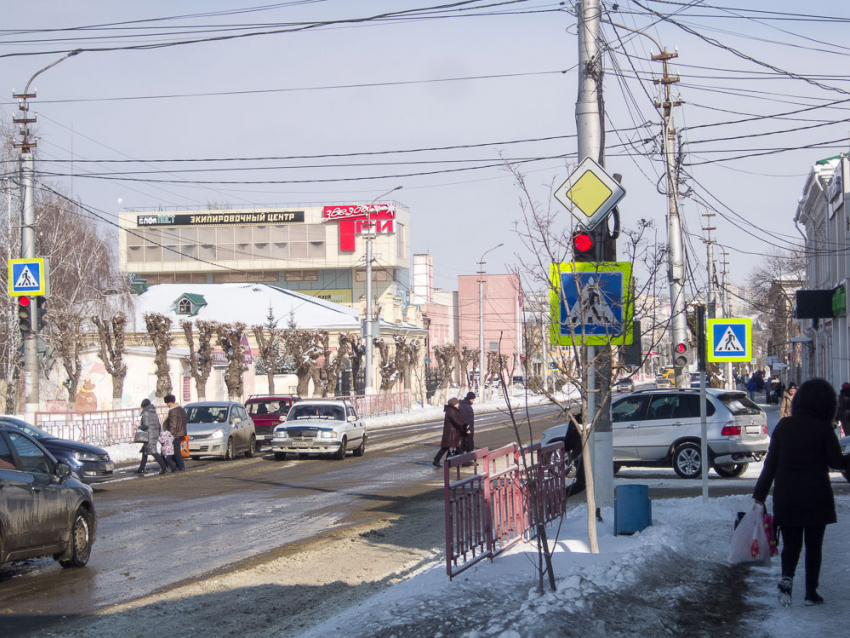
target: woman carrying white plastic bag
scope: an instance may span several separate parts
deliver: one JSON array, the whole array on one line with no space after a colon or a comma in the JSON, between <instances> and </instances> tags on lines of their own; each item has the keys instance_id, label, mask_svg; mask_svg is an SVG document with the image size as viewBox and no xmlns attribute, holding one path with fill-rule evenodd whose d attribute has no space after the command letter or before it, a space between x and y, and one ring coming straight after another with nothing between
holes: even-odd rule
<instances>
[{"instance_id":1,"label":"woman carrying white plastic bag","mask_svg":"<svg viewBox=\"0 0 850 638\"><path fill-rule=\"evenodd\" d=\"M743 517L736 528L732 538L732 545L729 560L732 564L770 565L770 546L764 525L765 511L763 504L755 504L752 510Z\"/></svg>"}]
</instances>

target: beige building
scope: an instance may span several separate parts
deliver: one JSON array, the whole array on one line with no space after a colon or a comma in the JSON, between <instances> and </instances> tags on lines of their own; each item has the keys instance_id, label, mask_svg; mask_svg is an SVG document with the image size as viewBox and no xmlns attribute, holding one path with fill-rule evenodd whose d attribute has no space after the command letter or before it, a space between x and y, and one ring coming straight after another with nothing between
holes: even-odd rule
<instances>
[{"instance_id":1,"label":"beige building","mask_svg":"<svg viewBox=\"0 0 850 638\"><path fill-rule=\"evenodd\" d=\"M391 297L405 303L410 278L411 260L409 240L410 212L398 202L367 204L350 203L218 210L124 211L119 213L119 226L126 231L119 234L119 258L121 271L134 276L138 288L163 283L198 284L249 282L271 284L349 306L356 305L365 295L365 234L373 231L373 277L375 296L381 303Z\"/></svg>"}]
</instances>

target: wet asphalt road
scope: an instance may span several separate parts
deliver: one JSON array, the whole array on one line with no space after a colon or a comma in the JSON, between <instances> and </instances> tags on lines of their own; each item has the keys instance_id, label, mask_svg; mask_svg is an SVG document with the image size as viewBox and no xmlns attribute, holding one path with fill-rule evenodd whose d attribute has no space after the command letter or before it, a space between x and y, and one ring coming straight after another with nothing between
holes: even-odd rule
<instances>
[{"instance_id":1,"label":"wet asphalt road","mask_svg":"<svg viewBox=\"0 0 850 638\"><path fill-rule=\"evenodd\" d=\"M431 459L439 446L441 422L385 428L370 433L366 456L338 461L317 457L279 462L266 452L252 459L189 461L185 474L139 477L128 473L132 467L119 472L114 480L97 487L95 502L99 517L97 538L90 562L85 569L63 570L50 558L0 566L0 613L20 615L86 614L112 604L128 601L219 571L292 542L309 538L349 521L380 515L379 507L442 485L442 473L431 467ZM497 448L515 439L502 414L491 414L476 418L476 447ZM529 410L536 441L544 429L558 422L557 412L548 406Z\"/></svg>"}]
</instances>

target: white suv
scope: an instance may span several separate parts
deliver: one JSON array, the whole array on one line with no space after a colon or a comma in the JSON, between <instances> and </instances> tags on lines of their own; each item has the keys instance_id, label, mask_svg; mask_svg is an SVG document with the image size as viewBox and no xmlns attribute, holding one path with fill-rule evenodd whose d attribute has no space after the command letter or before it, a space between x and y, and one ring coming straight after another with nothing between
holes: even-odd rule
<instances>
[{"instance_id":1,"label":"white suv","mask_svg":"<svg viewBox=\"0 0 850 638\"><path fill-rule=\"evenodd\" d=\"M358 416L354 407L348 401L334 400L306 400L295 403L289 411L286 421L275 427L271 446L276 460L285 460L287 453L296 453L305 458L310 454L331 454L338 460L344 459L348 450L352 450L355 456L364 456L367 437L363 422Z\"/></svg>"},{"instance_id":2,"label":"white suv","mask_svg":"<svg viewBox=\"0 0 850 638\"><path fill-rule=\"evenodd\" d=\"M671 466L681 478L698 478L702 473L699 391L692 389L639 391L612 402L613 451L615 468L622 466ZM749 462L761 460L767 452L769 443L766 414L742 392L707 388L707 427L709 459L712 468L722 477L737 477L745 472ZM541 443L546 444L566 439L567 423L545 430Z\"/></svg>"}]
</instances>

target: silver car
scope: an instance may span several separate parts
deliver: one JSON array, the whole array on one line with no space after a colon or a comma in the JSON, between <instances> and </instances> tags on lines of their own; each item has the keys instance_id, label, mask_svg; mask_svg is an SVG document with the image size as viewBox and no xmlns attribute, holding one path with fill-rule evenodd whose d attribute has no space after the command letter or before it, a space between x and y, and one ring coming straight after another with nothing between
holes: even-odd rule
<instances>
[{"instance_id":1,"label":"silver car","mask_svg":"<svg viewBox=\"0 0 850 638\"><path fill-rule=\"evenodd\" d=\"M691 389L641 391L613 401L611 409L615 468L622 466L671 466L681 478L695 478L701 475L702 467L700 409L699 392ZM706 402L709 461L713 469L722 477L736 477L744 474L750 461L759 461L766 455L769 444L766 414L742 392L707 388ZM544 433L541 441L545 444L565 439L567 428L566 424L547 429Z\"/></svg>"},{"instance_id":2,"label":"silver car","mask_svg":"<svg viewBox=\"0 0 850 638\"><path fill-rule=\"evenodd\" d=\"M189 450L192 460L203 456L217 456L230 461L238 454L243 453L250 459L256 452L256 435L254 425L242 404L235 402L199 402L185 405L187 417L187 431L189 438Z\"/></svg>"},{"instance_id":3,"label":"silver car","mask_svg":"<svg viewBox=\"0 0 850 638\"><path fill-rule=\"evenodd\" d=\"M354 456L364 456L367 437L363 421L359 418L355 409L349 402L337 400L307 400L295 403L288 413L286 421L275 428L272 443L275 459L285 460L287 453L298 453L302 459L309 454L330 454L336 459L340 460L344 459L348 450L353 450Z\"/></svg>"}]
</instances>

